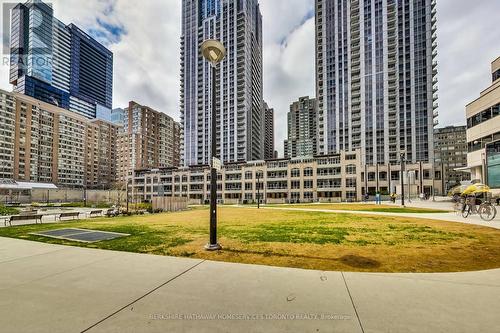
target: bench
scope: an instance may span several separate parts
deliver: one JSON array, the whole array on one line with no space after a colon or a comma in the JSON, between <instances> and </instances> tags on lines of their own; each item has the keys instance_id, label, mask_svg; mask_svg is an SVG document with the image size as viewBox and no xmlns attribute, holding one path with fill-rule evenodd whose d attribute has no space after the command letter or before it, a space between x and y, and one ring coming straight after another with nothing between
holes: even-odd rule
<instances>
[{"instance_id":1,"label":"bench","mask_svg":"<svg viewBox=\"0 0 500 333\"><path fill-rule=\"evenodd\" d=\"M61 213L58 218L60 222L63 218L72 218L74 221L75 217L77 219L79 219L80 212L68 212L64 213Z\"/></svg>"},{"instance_id":2,"label":"bench","mask_svg":"<svg viewBox=\"0 0 500 333\"><path fill-rule=\"evenodd\" d=\"M34 220L36 225L37 223L38 225L38 220L42 225L42 221L43 215L29 215L25 216L11 216L8 221L10 226L12 226L12 222L19 221L30 221ZM7 221L5 221L4 223L6 226Z\"/></svg>"},{"instance_id":3,"label":"bench","mask_svg":"<svg viewBox=\"0 0 500 333\"><path fill-rule=\"evenodd\" d=\"M108 217L115 217L119 216L119 211L115 209L111 209L107 210L107 211L105 215Z\"/></svg>"},{"instance_id":4,"label":"bench","mask_svg":"<svg viewBox=\"0 0 500 333\"><path fill-rule=\"evenodd\" d=\"M104 211L100 210L93 210L95 211L91 211L89 215L90 215L90 218L97 217L98 217L102 216L102 212Z\"/></svg>"},{"instance_id":5,"label":"bench","mask_svg":"<svg viewBox=\"0 0 500 333\"><path fill-rule=\"evenodd\" d=\"M38 210L28 210L30 211L25 211L20 213L19 215L22 216L31 216L38 215Z\"/></svg>"}]
</instances>

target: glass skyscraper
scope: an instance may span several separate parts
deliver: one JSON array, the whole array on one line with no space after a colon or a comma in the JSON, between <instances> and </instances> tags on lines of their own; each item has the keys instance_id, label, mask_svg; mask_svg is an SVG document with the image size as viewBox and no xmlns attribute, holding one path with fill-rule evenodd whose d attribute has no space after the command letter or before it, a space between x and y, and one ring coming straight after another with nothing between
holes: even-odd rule
<instances>
[{"instance_id":1,"label":"glass skyscraper","mask_svg":"<svg viewBox=\"0 0 500 333\"><path fill-rule=\"evenodd\" d=\"M219 39L227 49L227 56L218 67L217 82L218 156L225 162L264 159L264 144L262 62L262 20L258 0L182 0L181 72L181 104L182 146L181 155L184 165L209 164L211 153L211 87L211 65L200 56L200 44L207 39Z\"/></svg>"},{"instance_id":2,"label":"glass skyscraper","mask_svg":"<svg viewBox=\"0 0 500 333\"><path fill-rule=\"evenodd\" d=\"M437 83L436 4L435 0L316 0L316 50L318 117L318 152L324 154L361 149L366 164L396 164L400 158L400 153L404 151L408 162L433 161L433 129L437 122Z\"/></svg>"},{"instance_id":3,"label":"glass skyscraper","mask_svg":"<svg viewBox=\"0 0 500 333\"><path fill-rule=\"evenodd\" d=\"M23 4L19 4L12 10L11 21L11 49L10 82L14 87L15 91L78 113L88 118L95 118L102 115L109 118L112 102L113 55L110 51L73 24L66 25L54 17L52 7L38 0L32 0Z\"/></svg>"}]
</instances>

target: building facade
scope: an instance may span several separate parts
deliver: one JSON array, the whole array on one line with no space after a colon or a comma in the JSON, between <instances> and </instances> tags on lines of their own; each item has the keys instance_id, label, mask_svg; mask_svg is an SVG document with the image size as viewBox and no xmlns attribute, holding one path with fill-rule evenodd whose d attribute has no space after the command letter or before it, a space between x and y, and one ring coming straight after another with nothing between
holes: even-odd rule
<instances>
[{"instance_id":1,"label":"building facade","mask_svg":"<svg viewBox=\"0 0 500 333\"><path fill-rule=\"evenodd\" d=\"M137 169L169 167L180 166L180 156L179 152L180 144L180 125L166 114L156 111L149 107L141 105L135 102L131 101L128 107L124 109L123 116L123 128L118 136L117 171L117 179L120 183L125 181L130 172Z\"/></svg>"},{"instance_id":2,"label":"building facade","mask_svg":"<svg viewBox=\"0 0 500 333\"><path fill-rule=\"evenodd\" d=\"M73 188L83 187L85 182L86 150L86 133L89 122L86 118L77 114L22 94L12 93L0 90L0 121L2 125L0 140L1 153L0 157L2 163L0 177L4 179L41 183L52 183L62 187Z\"/></svg>"},{"instance_id":3,"label":"building facade","mask_svg":"<svg viewBox=\"0 0 500 333\"><path fill-rule=\"evenodd\" d=\"M200 56L200 44L207 39L218 39L225 45L228 54L218 67L216 80L217 100L218 146L217 155L224 162L264 159L264 145L262 104L263 100L262 57L262 20L258 0L182 0L181 70L181 86L182 164L187 166L209 163L211 155L211 137L212 73L210 64Z\"/></svg>"},{"instance_id":4,"label":"building facade","mask_svg":"<svg viewBox=\"0 0 500 333\"><path fill-rule=\"evenodd\" d=\"M467 121L468 167L471 172L471 176L473 180L479 180L484 183L491 183L493 187L500 187L500 179L496 180L500 175L500 164L494 164L494 159L489 160L493 153L500 151L500 56L492 64L492 84L480 94L479 98L467 105L466 110ZM492 179L488 179L489 170L492 174ZM491 166L489 169L488 161Z\"/></svg>"},{"instance_id":5,"label":"building facade","mask_svg":"<svg viewBox=\"0 0 500 333\"><path fill-rule=\"evenodd\" d=\"M275 158L275 143L274 120L274 109L269 107L265 101L263 104L264 124L264 158L266 160Z\"/></svg>"},{"instance_id":6,"label":"building facade","mask_svg":"<svg viewBox=\"0 0 500 333\"><path fill-rule=\"evenodd\" d=\"M441 171L443 174L443 187L447 191L464 181L470 181L470 173L460 170L467 166L467 149L466 126L447 126L449 127L435 129L434 133L435 153L435 163L442 166Z\"/></svg>"},{"instance_id":7,"label":"building facade","mask_svg":"<svg viewBox=\"0 0 500 333\"><path fill-rule=\"evenodd\" d=\"M366 188L374 193L378 190L382 193L389 193L389 188L401 194L400 165L374 166L362 167L360 151L350 153L345 153L307 158L287 159L226 164L218 175L218 199L221 204L241 204L257 202L258 198L264 203L272 204L283 203L361 201ZM207 204L210 198L210 166L194 166L182 168L170 168L151 170L136 170L129 179L129 190L132 200L140 202L149 202L156 196L188 197L191 204ZM407 166L407 170L415 175L412 182L405 181L405 191L416 198L421 188L430 193L435 182L436 191L440 191L440 179L432 179L432 165L420 163Z\"/></svg>"},{"instance_id":8,"label":"building facade","mask_svg":"<svg viewBox=\"0 0 500 333\"><path fill-rule=\"evenodd\" d=\"M285 157L291 158L300 157L309 157L317 154L317 106L316 99L307 97L302 97L297 101L290 105L290 110L288 114L288 138L284 144L284 149Z\"/></svg>"},{"instance_id":9,"label":"building facade","mask_svg":"<svg viewBox=\"0 0 500 333\"><path fill-rule=\"evenodd\" d=\"M106 48L73 24L66 25L54 17L52 7L38 0L30 0L23 4L19 4L12 10L10 47L11 51L10 74L9 82L13 85L14 91L72 111L91 119L97 117L108 118L112 106L113 54Z\"/></svg>"},{"instance_id":10,"label":"building facade","mask_svg":"<svg viewBox=\"0 0 500 333\"><path fill-rule=\"evenodd\" d=\"M361 149L366 164L398 164L401 152L405 153L407 161L433 161L433 129L437 122L437 83L436 0L399 1L389 0L316 0L316 79L318 107L318 154L324 154Z\"/></svg>"},{"instance_id":11,"label":"building facade","mask_svg":"<svg viewBox=\"0 0 500 333\"><path fill-rule=\"evenodd\" d=\"M111 121L112 123L117 125L120 126L120 129L123 130L124 120L125 113L123 108L116 108L111 111Z\"/></svg>"},{"instance_id":12,"label":"building facade","mask_svg":"<svg viewBox=\"0 0 500 333\"><path fill-rule=\"evenodd\" d=\"M109 189L113 187L116 181L117 159L117 139L119 130L119 126L103 120L96 119L89 121L86 127L85 164L85 173L86 171L85 187L89 189Z\"/></svg>"}]
</instances>

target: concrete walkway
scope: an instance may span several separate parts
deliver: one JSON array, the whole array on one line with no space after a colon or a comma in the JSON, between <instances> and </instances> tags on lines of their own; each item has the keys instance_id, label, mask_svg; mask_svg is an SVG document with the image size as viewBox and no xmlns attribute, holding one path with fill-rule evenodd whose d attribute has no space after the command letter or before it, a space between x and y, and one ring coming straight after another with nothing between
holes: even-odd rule
<instances>
[{"instance_id":1,"label":"concrete walkway","mask_svg":"<svg viewBox=\"0 0 500 333\"><path fill-rule=\"evenodd\" d=\"M326 272L224 263L59 246L19 240L0 238L0 332L250 332L499 332L498 319L500 311L500 270L451 274L377 274Z\"/></svg>"}]
</instances>

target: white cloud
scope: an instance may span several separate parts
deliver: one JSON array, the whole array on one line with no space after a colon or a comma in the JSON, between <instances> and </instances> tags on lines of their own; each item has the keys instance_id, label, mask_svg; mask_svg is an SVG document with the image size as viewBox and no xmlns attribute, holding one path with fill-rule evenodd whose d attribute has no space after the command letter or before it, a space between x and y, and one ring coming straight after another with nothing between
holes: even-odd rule
<instances>
[{"instance_id":1,"label":"white cloud","mask_svg":"<svg viewBox=\"0 0 500 333\"><path fill-rule=\"evenodd\" d=\"M466 0L438 0L437 4L438 14L438 52L439 86L440 126L465 124L465 105L479 97L480 92L491 85L490 64L496 57L500 56L500 30L498 26L498 13L500 13L500 2L496 0L485 0L478 2Z\"/></svg>"}]
</instances>

